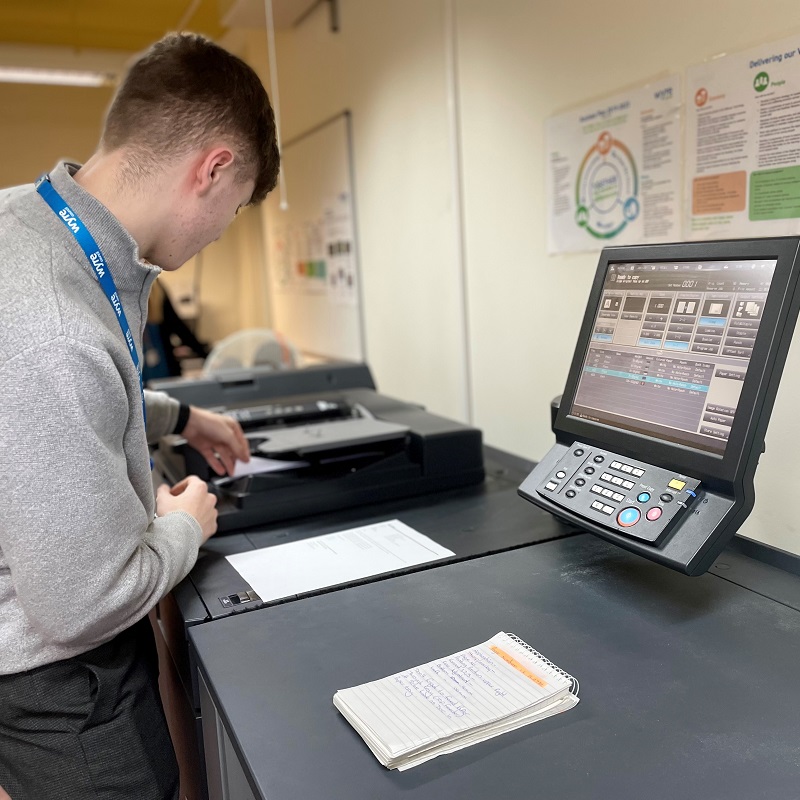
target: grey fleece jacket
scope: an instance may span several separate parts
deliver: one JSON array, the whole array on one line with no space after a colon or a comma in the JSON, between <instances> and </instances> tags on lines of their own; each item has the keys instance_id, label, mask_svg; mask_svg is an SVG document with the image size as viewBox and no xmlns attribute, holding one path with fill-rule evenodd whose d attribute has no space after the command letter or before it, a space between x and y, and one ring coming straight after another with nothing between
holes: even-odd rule
<instances>
[{"instance_id":1,"label":"grey fleece jacket","mask_svg":"<svg viewBox=\"0 0 800 800\"><path fill-rule=\"evenodd\" d=\"M147 392L147 432L144 426L137 373L115 313L73 236L31 185L0 193L0 548L0 674L15 673L76 655L104 643L145 615L194 565L202 538L200 524L189 514L178 511L157 519L147 444L174 430L179 403L159 392ZM140 355L149 289L160 269L140 261L136 243L111 213L72 180L76 165L60 164L51 173L53 185L92 233L108 263Z\"/></svg>"}]
</instances>

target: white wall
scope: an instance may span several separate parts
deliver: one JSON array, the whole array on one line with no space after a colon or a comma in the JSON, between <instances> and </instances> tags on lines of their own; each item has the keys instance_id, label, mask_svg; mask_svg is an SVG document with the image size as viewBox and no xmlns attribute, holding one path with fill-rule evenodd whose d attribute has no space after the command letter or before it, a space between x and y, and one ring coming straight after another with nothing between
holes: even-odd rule
<instances>
[{"instance_id":1,"label":"white wall","mask_svg":"<svg viewBox=\"0 0 800 800\"><path fill-rule=\"evenodd\" d=\"M732 0L723 6L710 0L674 0L670 3L617 0L607 3L534 3L523 0L458 0L463 152L465 183L469 311L475 419L489 442L533 458L541 457L553 441L548 429L548 403L562 389L597 260L597 255L547 256L544 139L544 120L568 107L669 71L678 71L705 58L785 36L800 29L800 5L786 0L766 0L756 9L744 0ZM800 480L800 461L795 454L798 425L792 418L800 393L800 343L790 352L756 481L757 505L740 533L800 554L800 526L788 500ZM498 352L510 354L501 361Z\"/></svg>"},{"instance_id":2,"label":"white wall","mask_svg":"<svg viewBox=\"0 0 800 800\"><path fill-rule=\"evenodd\" d=\"M455 0L464 193L466 286L460 283L457 197L452 178L453 143L448 125L446 18L447 0L341 0L341 33L329 33L327 13L318 12L301 27L279 35L277 48L284 138L289 138L347 107L353 110L357 199L363 274L368 358L381 391L421 402L433 411L463 419L470 413L489 443L531 458L540 458L550 446L549 403L562 389L598 255L547 256L543 147L544 121L556 112L725 51L740 49L800 30L800 9L795 0L766 0L756 8L743 0L732 0L723 8L710 0L675 0L668 4L634 0L612 0L606 3L547 3L524 0ZM800 392L800 344L790 354L757 479L758 505L741 532L800 554L799 526L787 501L800 477L791 412ZM468 335L463 338L462 289L466 292Z\"/></svg>"},{"instance_id":3,"label":"white wall","mask_svg":"<svg viewBox=\"0 0 800 800\"><path fill-rule=\"evenodd\" d=\"M442 414L461 419L466 417L465 341L463 335L460 275L456 255L456 211L452 197L451 153L446 94L443 6L438 0L405 0L401 3L370 0L346 0L341 5L341 33L329 33L327 11L322 8L297 29L278 34L277 46L283 140L289 140L347 108L352 111L356 200L365 320L366 353L377 383L384 393L419 402ZM287 197L291 204L291 175L287 173Z\"/></svg>"}]
</instances>

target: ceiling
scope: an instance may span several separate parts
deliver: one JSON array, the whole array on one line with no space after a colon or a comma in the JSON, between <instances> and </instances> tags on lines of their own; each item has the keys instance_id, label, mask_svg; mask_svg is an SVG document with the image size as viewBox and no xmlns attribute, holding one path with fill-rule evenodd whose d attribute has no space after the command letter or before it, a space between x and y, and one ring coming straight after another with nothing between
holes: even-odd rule
<instances>
[{"instance_id":1,"label":"ceiling","mask_svg":"<svg viewBox=\"0 0 800 800\"><path fill-rule=\"evenodd\" d=\"M199 32L217 40L231 27L263 27L265 17L265 0L126 0L1 0L0 5L0 44L67 47L78 50L89 49L116 50L131 52L140 51L168 32L181 29ZM273 12L276 29L290 27L320 0L273 0Z\"/></svg>"}]
</instances>

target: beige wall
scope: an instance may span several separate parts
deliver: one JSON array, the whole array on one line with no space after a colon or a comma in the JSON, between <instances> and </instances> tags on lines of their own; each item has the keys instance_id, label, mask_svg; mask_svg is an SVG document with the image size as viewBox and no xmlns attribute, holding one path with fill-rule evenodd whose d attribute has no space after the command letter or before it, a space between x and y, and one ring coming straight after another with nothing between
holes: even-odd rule
<instances>
[{"instance_id":1,"label":"beige wall","mask_svg":"<svg viewBox=\"0 0 800 800\"><path fill-rule=\"evenodd\" d=\"M706 0L674 0L670 3L615 0L610 3L532 3L521 0L458 0L469 284L475 422L484 429L489 442L538 459L551 444L547 413L549 399L561 392L597 259L596 255L547 256L544 178L544 124L547 117L572 105L669 71L680 70L707 57L785 36L800 29L800 6L787 0L766 0L756 8L743 0L720 4ZM797 425L793 418L800 391L800 342L790 353L756 480L757 504L741 533L800 554L800 525L787 500L800 480L800 460L796 458ZM497 353L510 354L502 362Z\"/></svg>"},{"instance_id":2,"label":"beige wall","mask_svg":"<svg viewBox=\"0 0 800 800\"><path fill-rule=\"evenodd\" d=\"M455 232L457 213L452 190L450 126L448 117L443 4L429 0L406 0L402 3L370 0L348 0L341 4L341 33L330 33L327 14L321 9L298 28L277 34L277 51L283 139L288 140L348 108L352 113L356 205L360 254L366 354L379 387L384 393L422 403L437 412L462 419L467 417L466 340L464 336L460 270ZM291 176L287 175L287 194L291 203Z\"/></svg>"},{"instance_id":3,"label":"beige wall","mask_svg":"<svg viewBox=\"0 0 800 800\"><path fill-rule=\"evenodd\" d=\"M59 160L65 158L81 162L86 160L94 151L105 110L111 98L111 90L107 88L56 87L0 83L0 141L3 151L0 161L0 186L12 186L33 182L43 172L51 168Z\"/></svg>"},{"instance_id":4,"label":"beige wall","mask_svg":"<svg viewBox=\"0 0 800 800\"><path fill-rule=\"evenodd\" d=\"M724 14L711 0L676 0L670 4L625 0L604 3L535 3L528 0L455 0L463 189L466 286L462 287L457 220L458 198L452 178L453 142L448 124L446 0L341 0L341 34L329 33L326 14L318 13L300 28L278 37L278 58L284 137L290 137L346 107L353 110L356 182L363 273L368 357L381 390L423 403L432 410L464 419L469 412L488 442L531 458L540 458L552 443L548 414L550 400L562 390L598 255L547 256L543 134L546 117L575 105L717 54L784 36L800 27L800 6L787 0L766 0L755 14L751 4L738 0L726 4ZM799 526L785 499L800 480L800 463L792 451L796 436L790 413L800 390L800 344L790 354L757 479L758 504L742 533L800 554Z\"/></svg>"}]
</instances>

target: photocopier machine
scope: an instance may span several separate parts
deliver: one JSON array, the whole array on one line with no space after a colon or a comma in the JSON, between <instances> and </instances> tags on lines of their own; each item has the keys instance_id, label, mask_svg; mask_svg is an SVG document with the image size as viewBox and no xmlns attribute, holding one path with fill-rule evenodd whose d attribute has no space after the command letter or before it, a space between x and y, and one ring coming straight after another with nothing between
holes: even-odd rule
<instances>
[{"instance_id":1,"label":"photocopier machine","mask_svg":"<svg viewBox=\"0 0 800 800\"><path fill-rule=\"evenodd\" d=\"M481 430L428 412L423 407L379 394L366 364L334 363L282 371L256 369L194 380L168 379L149 382L148 388L166 391L181 402L230 415L239 421L250 444L251 464L263 458L269 471L219 477L210 470L204 458L180 436L165 436L153 452L154 476L174 485L191 473L200 476L218 496L218 532L203 547L192 572L158 603L156 614L162 673L169 687L171 727L180 731L182 768L205 784L199 672L188 632L193 627L368 581L384 579L421 568L401 563L389 572L265 602L229 561L227 557L398 519L453 553L436 562L438 566L574 534L576 529L517 499L517 487L533 464L483 444Z\"/></svg>"},{"instance_id":2,"label":"photocopier machine","mask_svg":"<svg viewBox=\"0 0 800 800\"><path fill-rule=\"evenodd\" d=\"M153 456L161 473L173 485L190 473L203 478L218 497L219 531L224 533L247 527L355 506L481 483L484 479L482 436L478 429L432 414L419 406L379 394L366 364L334 363L284 371L257 369L228 372L214 378L153 380L148 387L164 391L182 402L227 414L239 421L250 444L251 461L267 471L219 478L211 470L203 457L179 436L165 437Z\"/></svg>"}]
</instances>

